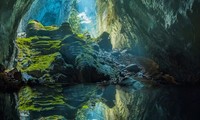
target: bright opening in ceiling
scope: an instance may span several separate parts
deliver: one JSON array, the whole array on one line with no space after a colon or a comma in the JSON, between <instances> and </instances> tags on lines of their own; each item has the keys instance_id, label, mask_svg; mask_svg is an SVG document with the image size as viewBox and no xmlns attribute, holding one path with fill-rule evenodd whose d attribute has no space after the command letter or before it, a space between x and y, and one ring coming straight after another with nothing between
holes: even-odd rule
<instances>
[{"instance_id":1,"label":"bright opening in ceiling","mask_svg":"<svg viewBox=\"0 0 200 120\"><path fill-rule=\"evenodd\" d=\"M72 27L77 27L74 29L78 29L80 30L75 30L75 32L85 33L89 33L92 37L96 37L97 35L97 31L96 27L97 22L96 17L96 0L35 0L28 12L25 14L21 21L18 29L18 33L24 32L29 21L32 20L36 20L40 22L44 25L50 26L51 25L59 26L64 22L68 21ZM70 18L73 22L69 22ZM77 13L72 13L74 11Z\"/></svg>"}]
</instances>

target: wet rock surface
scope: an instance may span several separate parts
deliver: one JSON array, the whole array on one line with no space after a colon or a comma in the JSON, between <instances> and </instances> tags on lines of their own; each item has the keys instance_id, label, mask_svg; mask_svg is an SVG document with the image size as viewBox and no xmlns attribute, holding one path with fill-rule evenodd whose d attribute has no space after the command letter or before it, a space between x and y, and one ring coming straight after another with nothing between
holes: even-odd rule
<instances>
[{"instance_id":1,"label":"wet rock surface","mask_svg":"<svg viewBox=\"0 0 200 120\"><path fill-rule=\"evenodd\" d=\"M5 67L2 65L0 65L1 69L0 67L1 71L0 69L0 91L8 92L12 92L17 91L24 85L22 74L21 72L16 69L13 69L9 71L5 71Z\"/></svg>"},{"instance_id":2,"label":"wet rock surface","mask_svg":"<svg viewBox=\"0 0 200 120\"><path fill-rule=\"evenodd\" d=\"M129 64L131 65L126 66L126 70L129 72L133 72L136 73L140 71L141 69L137 66L139 65L133 64Z\"/></svg>"},{"instance_id":3,"label":"wet rock surface","mask_svg":"<svg viewBox=\"0 0 200 120\"><path fill-rule=\"evenodd\" d=\"M199 83L200 56L198 52L200 48L199 37L200 39L199 29L200 23L199 25L200 17L198 12L200 9L200 4L199 0L189 0L175 1L171 0L167 1L163 0L153 0L149 1L145 0L119 0L117 1L97 0L99 34L106 32L110 33L111 40L113 47L117 49L120 48L130 48L133 54L146 57L151 59L158 63L161 70L173 76L180 82L188 84L190 83L195 84Z\"/></svg>"}]
</instances>

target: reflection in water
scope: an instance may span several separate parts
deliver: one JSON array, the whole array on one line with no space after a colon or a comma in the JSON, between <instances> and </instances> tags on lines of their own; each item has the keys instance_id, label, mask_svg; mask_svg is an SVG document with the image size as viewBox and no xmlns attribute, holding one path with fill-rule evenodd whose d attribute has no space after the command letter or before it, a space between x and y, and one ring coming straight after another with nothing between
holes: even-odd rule
<instances>
[{"instance_id":1,"label":"reflection in water","mask_svg":"<svg viewBox=\"0 0 200 120\"><path fill-rule=\"evenodd\" d=\"M200 116L198 110L200 107L200 89L192 88L176 88L170 87L151 89L144 89L133 92L134 91L130 92L130 89L126 89L118 87L116 90L116 106L113 108L106 110L107 115L107 119L128 120L196 120L200 118Z\"/></svg>"},{"instance_id":2,"label":"reflection in water","mask_svg":"<svg viewBox=\"0 0 200 120\"><path fill-rule=\"evenodd\" d=\"M19 96L19 107L20 119L24 120L35 119L55 119L55 118L63 120L67 119L86 120L90 120L94 119L99 120L162 120L198 120L200 117L199 111L200 105L200 89L198 88L165 87L161 88L143 88L139 90L134 90L133 88L116 86L109 86L105 87L93 85L80 85L64 87L58 85L56 86L38 86L33 88L25 87L20 91ZM1 107L0 111L3 111L4 116L9 117L8 114L16 116L14 112L14 108L10 103L8 107L8 102L13 103L14 96L11 96L7 94L0 94L0 103ZM7 101L8 98L11 101Z\"/></svg>"},{"instance_id":3,"label":"reflection in water","mask_svg":"<svg viewBox=\"0 0 200 120\"><path fill-rule=\"evenodd\" d=\"M3 120L18 120L19 116L18 118L17 112L16 105L15 101L16 95L12 93L13 94L9 93L1 93L0 91L0 119Z\"/></svg>"}]
</instances>

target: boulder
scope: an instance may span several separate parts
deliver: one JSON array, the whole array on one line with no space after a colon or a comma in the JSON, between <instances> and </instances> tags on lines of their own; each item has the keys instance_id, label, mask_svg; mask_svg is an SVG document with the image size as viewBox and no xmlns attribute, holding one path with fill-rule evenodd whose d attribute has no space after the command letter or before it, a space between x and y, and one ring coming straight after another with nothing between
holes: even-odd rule
<instances>
[{"instance_id":1,"label":"boulder","mask_svg":"<svg viewBox=\"0 0 200 120\"><path fill-rule=\"evenodd\" d=\"M70 44L75 42L79 42L84 45L85 43L85 41L84 41L78 37L74 34L70 35L66 37L62 40L61 44Z\"/></svg>"},{"instance_id":2,"label":"boulder","mask_svg":"<svg viewBox=\"0 0 200 120\"><path fill-rule=\"evenodd\" d=\"M105 32L104 32L99 36L101 37L97 38L98 44L100 48L106 51L111 51L112 50L112 46L110 37L108 36L110 36L109 33Z\"/></svg>"},{"instance_id":3,"label":"boulder","mask_svg":"<svg viewBox=\"0 0 200 120\"><path fill-rule=\"evenodd\" d=\"M55 82L62 83L72 83L74 78L75 78L75 73L73 65L69 64L66 63L62 57L63 56L57 56L52 64L50 68L50 71L49 72L52 77L55 81Z\"/></svg>"},{"instance_id":4,"label":"boulder","mask_svg":"<svg viewBox=\"0 0 200 120\"><path fill-rule=\"evenodd\" d=\"M5 72L0 72L0 90L6 90L7 92L10 91L16 91L20 89L20 88L24 83L22 80L22 76L21 72L20 72L16 69L12 69L12 70Z\"/></svg>"},{"instance_id":5,"label":"boulder","mask_svg":"<svg viewBox=\"0 0 200 120\"><path fill-rule=\"evenodd\" d=\"M0 65L0 73L5 71L5 66L1 64Z\"/></svg>"},{"instance_id":6,"label":"boulder","mask_svg":"<svg viewBox=\"0 0 200 120\"><path fill-rule=\"evenodd\" d=\"M144 87L144 84L141 82L130 77L126 78L124 78L119 84L123 86L130 87L131 87L136 90L138 90Z\"/></svg>"},{"instance_id":7,"label":"boulder","mask_svg":"<svg viewBox=\"0 0 200 120\"><path fill-rule=\"evenodd\" d=\"M84 49L85 42L83 40L79 39L76 37L72 35L73 36L70 36L66 38L61 42L62 46L60 50L60 52L62 55L65 61L66 62L70 64L74 64L75 62L76 57L80 54L83 53L83 52L85 48Z\"/></svg>"},{"instance_id":8,"label":"boulder","mask_svg":"<svg viewBox=\"0 0 200 120\"><path fill-rule=\"evenodd\" d=\"M77 56L76 60L76 64L75 64L77 71L78 74L77 75L79 80L81 80L81 82L100 82L106 80L110 80L110 76L112 72L112 71L111 67L107 67L99 63L97 59L96 59L92 56L88 54L82 54L78 56Z\"/></svg>"},{"instance_id":9,"label":"boulder","mask_svg":"<svg viewBox=\"0 0 200 120\"><path fill-rule=\"evenodd\" d=\"M62 55L64 59L67 64L72 64L75 68L75 73L74 71L76 77L75 82L95 82L99 82L103 80L109 80L110 78L110 77L109 73L105 70L104 69L103 64L99 62L98 58L96 54L97 51L95 50L93 45L88 44L80 38L75 35L72 35L67 37L61 42L62 46L60 50L60 52Z\"/></svg>"},{"instance_id":10,"label":"boulder","mask_svg":"<svg viewBox=\"0 0 200 120\"><path fill-rule=\"evenodd\" d=\"M122 54L118 51L114 51L110 54L113 56L117 58Z\"/></svg>"},{"instance_id":11,"label":"boulder","mask_svg":"<svg viewBox=\"0 0 200 120\"><path fill-rule=\"evenodd\" d=\"M94 43L90 45L92 46L92 48L97 52L99 52L100 48L98 44Z\"/></svg>"},{"instance_id":12,"label":"boulder","mask_svg":"<svg viewBox=\"0 0 200 120\"><path fill-rule=\"evenodd\" d=\"M73 34L69 23L65 22L63 23L62 24L57 31L56 30L57 35L61 36L62 39L65 35L72 34Z\"/></svg>"},{"instance_id":13,"label":"boulder","mask_svg":"<svg viewBox=\"0 0 200 120\"><path fill-rule=\"evenodd\" d=\"M139 65L133 64L129 64L131 65L126 66L126 69L127 71L136 73L140 71L141 69L137 66Z\"/></svg>"},{"instance_id":14,"label":"boulder","mask_svg":"<svg viewBox=\"0 0 200 120\"><path fill-rule=\"evenodd\" d=\"M65 63L64 58L63 60L62 56L57 56L54 61L53 61L51 66L50 69L50 74L61 73L65 75L72 74L73 73L73 69L74 69L73 65Z\"/></svg>"}]
</instances>

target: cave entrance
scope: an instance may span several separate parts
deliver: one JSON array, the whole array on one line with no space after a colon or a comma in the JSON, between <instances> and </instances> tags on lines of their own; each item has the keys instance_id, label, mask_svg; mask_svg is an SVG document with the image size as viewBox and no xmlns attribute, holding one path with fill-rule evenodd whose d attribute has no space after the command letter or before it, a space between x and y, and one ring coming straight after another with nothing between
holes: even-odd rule
<instances>
[{"instance_id":1,"label":"cave entrance","mask_svg":"<svg viewBox=\"0 0 200 120\"><path fill-rule=\"evenodd\" d=\"M23 17L21 20L20 24L17 31L19 33L24 33L28 24L30 20L35 20L39 22L44 26L61 26L62 23L67 22L69 23L74 33L80 34L86 34L86 33L91 35L91 37L97 37L97 29L96 4L96 0L35 0L28 11L27 12Z\"/></svg>"}]
</instances>

